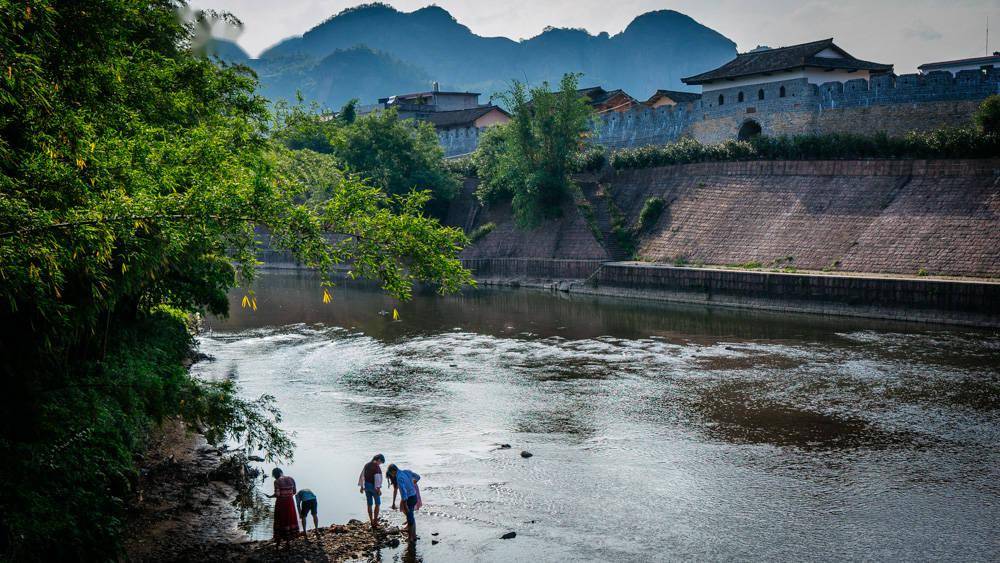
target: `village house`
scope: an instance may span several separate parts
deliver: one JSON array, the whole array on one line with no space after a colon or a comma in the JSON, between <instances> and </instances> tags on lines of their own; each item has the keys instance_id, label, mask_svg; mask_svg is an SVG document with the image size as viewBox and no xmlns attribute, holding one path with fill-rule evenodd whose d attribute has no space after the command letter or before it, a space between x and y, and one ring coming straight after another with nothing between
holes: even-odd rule
<instances>
[{"instance_id":1,"label":"village house","mask_svg":"<svg viewBox=\"0 0 1000 563\"><path fill-rule=\"evenodd\" d=\"M869 79L873 76L891 72L894 66L857 59L835 44L832 38L819 41L779 48L762 47L738 56L722 66L704 73L682 79L684 84L702 87L702 99L706 107L742 102L754 98L761 100L766 99L767 89L760 86L782 82L797 82L802 85L835 82L844 82L855 79ZM790 95L789 88L779 87L777 95L782 98Z\"/></svg>"},{"instance_id":2,"label":"village house","mask_svg":"<svg viewBox=\"0 0 1000 563\"><path fill-rule=\"evenodd\" d=\"M479 92L455 92L441 91L435 81L431 91L392 96L378 100L378 104L364 109L362 114L394 108L402 119L412 119L431 123L440 134L454 130L471 128L480 129L493 125L505 123L510 120L510 115L500 107L492 104L479 104Z\"/></svg>"},{"instance_id":3,"label":"village house","mask_svg":"<svg viewBox=\"0 0 1000 563\"><path fill-rule=\"evenodd\" d=\"M961 71L974 70L984 72L994 69L1000 68L1000 52L994 52L991 56L979 57L948 61L927 63L917 67L921 74L928 74L935 71L945 71L950 72L954 75Z\"/></svg>"},{"instance_id":4,"label":"village house","mask_svg":"<svg viewBox=\"0 0 1000 563\"><path fill-rule=\"evenodd\" d=\"M668 90L661 90L656 91L652 96L643 103L650 108L656 108L700 101L702 95L697 93Z\"/></svg>"},{"instance_id":5,"label":"village house","mask_svg":"<svg viewBox=\"0 0 1000 563\"><path fill-rule=\"evenodd\" d=\"M598 114L610 112L624 112L641 104L634 98L620 89L607 91L598 86L578 90L579 94L587 99L588 103L594 110Z\"/></svg>"}]
</instances>

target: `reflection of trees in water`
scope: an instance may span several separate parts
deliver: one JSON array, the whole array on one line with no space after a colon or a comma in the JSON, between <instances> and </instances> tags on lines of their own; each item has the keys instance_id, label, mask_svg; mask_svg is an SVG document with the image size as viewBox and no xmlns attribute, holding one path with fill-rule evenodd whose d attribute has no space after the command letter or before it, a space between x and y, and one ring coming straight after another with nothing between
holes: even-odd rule
<instances>
[{"instance_id":1,"label":"reflection of trees in water","mask_svg":"<svg viewBox=\"0 0 1000 563\"><path fill-rule=\"evenodd\" d=\"M261 483L267 479L260 470L253 468L253 479L248 479L238 485L236 497L232 504L237 510L239 517L239 528L252 535L255 530L268 529L273 519L273 507L271 501L261 494L256 485L258 475Z\"/></svg>"},{"instance_id":2,"label":"reflection of trees in water","mask_svg":"<svg viewBox=\"0 0 1000 563\"><path fill-rule=\"evenodd\" d=\"M241 294L233 293L230 319L224 325L230 329L303 323L354 328L385 343L422 334L432 334L458 327L467 331L498 336L512 336L526 330L544 336L557 335L572 339L612 334L626 339L656 335L671 339L776 339L793 338L830 339L834 334L867 329L913 331L915 325L880 321L800 315L565 294L529 289L476 289L443 298L427 291L417 291L412 302L399 303L384 296L374 287L339 281L331 305L321 305L319 279L311 275L267 274L259 278L256 289L260 306L255 312L239 308ZM402 322L393 322L390 315L379 315L380 311L390 311L398 307ZM209 319L206 324L219 326L218 319Z\"/></svg>"}]
</instances>

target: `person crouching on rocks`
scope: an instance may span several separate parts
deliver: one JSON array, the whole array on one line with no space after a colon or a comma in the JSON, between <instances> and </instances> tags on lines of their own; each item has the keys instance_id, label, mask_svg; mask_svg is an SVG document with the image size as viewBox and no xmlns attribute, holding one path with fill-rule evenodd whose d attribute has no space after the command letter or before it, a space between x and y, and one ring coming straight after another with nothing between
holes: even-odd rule
<instances>
[{"instance_id":1,"label":"person crouching on rocks","mask_svg":"<svg viewBox=\"0 0 1000 563\"><path fill-rule=\"evenodd\" d=\"M296 486L294 479L288 476L284 476L281 468L274 468L272 472L274 479L274 494L266 496L276 499L274 512L273 539L279 546L282 542L294 539L298 534L298 520L295 502Z\"/></svg>"},{"instance_id":2,"label":"person crouching on rocks","mask_svg":"<svg viewBox=\"0 0 1000 563\"><path fill-rule=\"evenodd\" d=\"M319 535L318 528L318 517L317 513L318 505L318 501L316 496L310 489L303 489L298 491L295 497L298 505L298 512L302 522L303 537L307 537L307 517L311 511L314 524L315 535Z\"/></svg>"},{"instance_id":3,"label":"person crouching on rocks","mask_svg":"<svg viewBox=\"0 0 1000 563\"><path fill-rule=\"evenodd\" d=\"M382 471L380 465L386 461L382 454L376 454L370 462L366 463L359 477L358 484L360 491L366 495L367 509L370 522L373 528L378 526L379 513L381 501Z\"/></svg>"},{"instance_id":4,"label":"person crouching on rocks","mask_svg":"<svg viewBox=\"0 0 1000 563\"><path fill-rule=\"evenodd\" d=\"M408 535L410 543L416 541L415 511L419 509L422 504L417 483L420 479L419 475L412 471L399 469L395 464L390 464L387 469L386 475L394 487L393 496L393 506L395 506L395 499L398 491L400 495L400 509L406 515Z\"/></svg>"}]
</instances>

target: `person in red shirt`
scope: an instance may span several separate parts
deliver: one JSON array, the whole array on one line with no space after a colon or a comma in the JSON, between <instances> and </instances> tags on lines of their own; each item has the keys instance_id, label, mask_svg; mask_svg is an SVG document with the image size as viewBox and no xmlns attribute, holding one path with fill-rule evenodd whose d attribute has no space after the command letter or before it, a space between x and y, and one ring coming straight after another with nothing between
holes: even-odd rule
<instances>
[{"instance_id":1,"label":"person in red shirt","mask_svg":"<svg viewBox=\"0 0 1000 563\"><path fill-rule=\"evenodd\" d=\"M380 465L386 461L382 454L377 454L364 467L359 477L358 484L360 491L366 495L367 507L368 514L372 527L378 527L379 512L381 501L382 471Z\"/></svg>"}]
</instances>

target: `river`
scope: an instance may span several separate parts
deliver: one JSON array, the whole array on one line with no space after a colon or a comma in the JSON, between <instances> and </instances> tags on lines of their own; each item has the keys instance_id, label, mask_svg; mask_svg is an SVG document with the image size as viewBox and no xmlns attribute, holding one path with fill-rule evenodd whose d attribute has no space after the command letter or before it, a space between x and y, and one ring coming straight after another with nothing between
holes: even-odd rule
<instances>
[{"instance_id":1,"label":"river","mask_svg":"<svg viewBox=\"0 0 1000 563\"><path fill-rule=\"evenodd\" d=\"M813 560L997 560L1000 545L1000 332L958 328L674 305L527 290L479 289L444 298L423 291L401 305L370 287L335 287L331 304L323 305L318 279L306 274L267 274L256 283L257 311L240 308L241 293L233 293L229 319L207 319L199 349L212 358L193 366L199 377L236 379L246 396L274 395L297 444L294 462L285 471L318 495L321 525L367 516L356 483L362 465L376 453L420 474L425 505L418 515L419 542L415 553L385 549L383 561L418 557L426 561ZM270 537L267 518L250 526L256 537ZM498 539L508 530L518 533L513 540Z\"/></svg>"}]
</instances>

